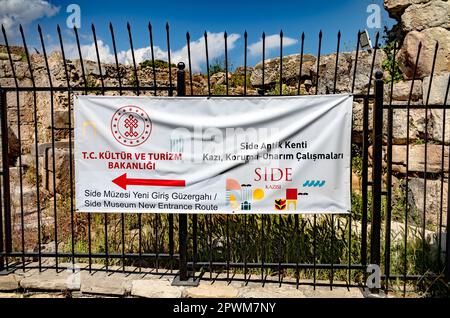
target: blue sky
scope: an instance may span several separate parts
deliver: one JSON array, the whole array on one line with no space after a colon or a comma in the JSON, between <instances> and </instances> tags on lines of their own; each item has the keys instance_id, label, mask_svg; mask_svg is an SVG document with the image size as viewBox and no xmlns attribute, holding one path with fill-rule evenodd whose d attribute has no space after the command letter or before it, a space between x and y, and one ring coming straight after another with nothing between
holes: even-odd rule
<instances>
[{"instance_id":1,"label":"blue sky","mask_svg":"<svg viewBox=\"0 0 450 318\"><path fill-rule=\"evenodd\" d=\"M190 31L193 51L194 67L197 71L204 70L204 44L202 37L205 30L210 33L209 43L211 60L223 58L223 33L225 29L229 35L229 57L233 67L243 65L244 47L243 31L247 29L249 49L248 65L253 65L261 60L260 38L263 30L267 37L267 45L266 56L273 57L279 54L278 40L277 36L282 28L285 37L284 54L298 53L300 49L300 33L306 32L305 52L317 54L318 32L323 31L323 54L335 51L338 30L342 32L341 51L354 50L356 45L356 34L359 29L367 29L373 38L377 31L383 32L383 25L390 27L395 23L383 9L382 0L347 0L293 1L283 0L237 1L233 0L219 1L145 1L129 0L125 1L49 0L0 0L0 22L6 25L11 43L21 43L17 33L17 23L23 23L30 47L35 47L41 52L41 46L37 36L37 23L41 25L46 35L46 44L50 50L58 49L59 43L55 32L57 23L61 26L68 56L76 58L73 31L66 26L66 20L70 13L66 12L67 6L72 3L79 4L81 11L81 40L83 47L83 55L88 59L95 59L92 41L91 23L95 22L101 58L106 61L111 61L112 47L108 25L111 21L115 27L116 39L121 61L126 62L130 60L129 44L126 23L130 22L132 27L134 47L139 50L136 54L138 60L150 58L147 24L150 20L154 29L155 58L167 59L165 25L167 21L170 25L171 49L175 61L186 59L186 31ZM374 3L381 6L381 28L368 28L366 22L369 15L367 6ZM33 2L40 2L37 7L33 7ZM0 36L1 43L4 37Z\"/></svg>"}]
</instances>

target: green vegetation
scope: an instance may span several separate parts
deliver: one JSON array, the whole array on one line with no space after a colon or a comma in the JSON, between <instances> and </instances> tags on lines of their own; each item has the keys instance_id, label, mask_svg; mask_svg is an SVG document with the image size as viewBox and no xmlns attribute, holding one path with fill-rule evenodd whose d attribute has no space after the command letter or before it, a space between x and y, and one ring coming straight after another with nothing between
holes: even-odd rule
<instances>
[{"instance_id":1,"label":"green vegetation","mask_svg":"<svg viewBox=\"0 0 450 318\"><path fill-rule=\"evenodd\" d=\"M163 60L157 59L155 59L154 66L155 64L155 68L160 68L165 69L169 68L169 63ZM152 68L153 66L153 62L150 60L146 60L142 62L139 65L142 69L147 68ZM171 65L172 67L176 67L176 65L172 63Z\"/></svg>"},{"instance_id":2,"label":"green vegetation","mask_svg":"<svg viewBox=\"0 0 450 318\"><path fill-rule=\"evenodd\" d=\"M210 76L220 72L225 72L225 61L221 60L217 58L209 65L209 74Z\"/></svg>"},{"instance_id":3,"label":"green vegetation","mask_svg":"<svg viewBox=\"0 0 450 318\"><path fill-rule=\"evenodd\" d=\"M383 39L386 41L382 47L383 50L386 54L386 59L382 61L382 69L390 74L384 80L385 83L390 83L393 78L394 83L401 82L404 78L400 68L399 63L395 58L394 53L394 45L398 44L397 45L397 49L401 43L403 36L398 30L398 26L394 26L390 31L385 26L384 31Z\"/></svg>"},{"instance_id":4,"label":"green vegetation","mask_svg":"<svg viewBox=\"0 0 450 318\"><path fill-rule=\"evenodd\" d=\"M291 92L286 84L282 84L281 92L283 92L280 94L280 86L279 81L277 81L274 86L274 87L267 91L266 94L268 95L296 95L296 93L295 92Z\"/></svg>"},{"instance_id":5,"label":"green vegetation","mask_svg":"<svg viewBox=\"0 0 450 318\"><path fill-rule=\"evenodd\" d=\"M213 95L226 95L226 85L219 84L215 84L217 85L214 85L212 91Z\"/></svg>"},{"instance_id":6,"label":"green vegetation","mask_svg":"<svg viewBox=\"0 0 450 318\"><path fill-rule=\"evenodd\" d=\"M245 81L248 89L249 88L251 87L250 77L250 74L247 73L246 79L243 73L232 73L229 81L229 85L232 87L235 87L244 86Z\"/></svg>"},{"instance_id":7,"label":"green vegetation","mask_svg":"<svg viewBox=\"0 0 450 318\"><path fill-rule=\"evenodd\" d=\"M400 69L399 63L396 59L394 63L394 43L390 42L391 43L387 43L383 48L383 51L386 53L387 57L386 59L382 61L382 66L383 70L388 72L390 76L388 76L384 79L385 83L390 83L393 77L394 84L403 80L403 75Z\"/></svg>"}]
</instances>

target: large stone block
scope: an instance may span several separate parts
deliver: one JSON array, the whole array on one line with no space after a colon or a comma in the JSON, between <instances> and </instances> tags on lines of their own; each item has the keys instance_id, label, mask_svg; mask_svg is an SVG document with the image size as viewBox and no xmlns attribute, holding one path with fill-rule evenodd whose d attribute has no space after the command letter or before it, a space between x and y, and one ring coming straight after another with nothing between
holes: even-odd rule
<instances>
[{"instance_id":1,"label":"large stone block","mask_svg":"<svg viewBox=\"0 0 450 318\"><path fill-rule=\"evenodd\" d=\"M150 298L181 298L182 294L183 287L179 287L171 286L171 282L167 279L144 279L140 280L132 280L131 294L132 296Z\"/></svg>"},{"instance_id":2,"label":"large stone block","mask_svg":"<svg viewBox=\"0 0 450 318\"><path fill-rule=\"evenodd\" d=\"M435 74L437 74L450 71L450 30L440 27L434 27L420 31L412 31L407 34L404 40L403 45L398 54L397 59L399 61L399 65L404 75L408 79L412 79L416 65L415 64L417 59L419 43L422 43L422 47L417 68L416 78L421 79L432 74L431 73L436 43L439 42L439 47L436 60L435 69Z\"/></svg>"},{"instance_id":3,"label":"large stone block","mask_svg":"<svg viewBox=\"0 0 450 318\"><path fill-rule=\"evenodd\" d=\"M408 201L410 205L410 214L412 218L416 220L416 224L421 226L423 221L424 205L424 199L426 200L425 205L425 222L428 226L433 225L438 225L441 221L441 205L442 207L442 223L446 224L447 199L448 181L446 180L441 184L441 180L432 180L428 179L426 182L426 188L424 179L420 178L412 178L408 184ZM443 187L442 202L441 199L441 186Z\"/></svg>"},{"instance_id":4,"label":"large stone block","mask_svg":"<svg viewBox=\"0 0 450 318\"><path fill-rule=\"evenodd\" d=\"M293 82L298 81L298 77L300 69L300 54L295 54L283 57L283 82ZM280 67L280 59L278 58L265 60L264 67L264 82L265 86L275 85L279 81ZM304 54L302 64L302 77L310 78L311 76L310 69L314 64L317 58L312 55ZM260 87L262 86L262 61L256 65L251 73L250 81L253 86Z\"/></svg>"},{"instance_id":5,"label":"large stone block","mask_svg":"<svg viewBox=\"0 0 450 318\"><path fill-rule=\"evenodd\" d=\"M406 108L393 109L393 144L400 144L415 143L420 140L421 136L425 136L425 111L422 109L409 109L409 123L408 120L408 110ZM388 114L386 111L384 114L384 127L388 127ZM430 124L427 127L429 138L431 138L431 134L432 128ZM385 140L387 143L387 129L385 132ZM397 101L395 104L399 104Z\"/></svg>"},{"instance_id":6,"label":"large stone block","mask_svg":"<svg viewBox=\"0 0 450 318\"><path fill-rule=\"evenodd\" d=\"M64 272L56 273L53 271L39 272L33 270L25 277L20 281L20 285L23 289L42 290L52 290L56 291L75 290L80 290L80 280L76 278L79 273L72 274L71 272Z\"/></svg>"},{"instance_id":7,"label":"large stone block","mask_svg":"<svg viewBox=\"0 0 450 318\"><path fill-rule=\"evenodd\" d=\"M19 287L19 278L17 275L11 274L9 275L3 275L5 276L0 275L0 291L4 292L5 291L13 291L18 289Z\"/></svg>"},{"instance_id":8,"label":"large stone block","mask_svg":"<svg viewBox=\"0 0 450 318\"><path fill-rule=\"evenodd\" d=\"M419 31L430 28L437 27L450 28L450 2L446 1L432 1L422 4L413 4L408 7L405 11L401 17L403 28L407 32L415 30Z\"/></svg>"},{"instance_id":9,"label":"large stone block","mask_svg":"<svg viewBox=\"0 0 450 318\"><path fill-rule=\"evenodd\" d=\"M425 144L416 145L418 144L414 144L409 146L409 155L408 170L410 173L419 172L425 172L425 160L427 161L426 168L427 173L440 173L442 170L442 145L428 144L427 147L427 153L425 157ZM392 154L393 172L406 173L407 157L407 145L394 145ZM449 162L448 152L444 151L444 172L448 172L448 160Z\"/></svg>"},{"instance_id":10,"label":"large stone block","mask_svg":"<svg viewBox=\"0 0 450 318\"><path fill-rule=\"evenodd\" d=\"M130 293L131 289L131 281L122 275L116 274L112 275L102 274L98 273L94 275L86 272L81 272L81 293L96 294L109 295L120 296L124 296Z\"/></svg>"},{"instance_id":11,"label":"large stone block","mask_svg":"<svg viewBox=\"0 0 450 318\"><path fill-rule=\"evenodd\" d=\"M450 90L446 91L449 85L450 79L450 72L446 72L446 73L434 75L432 80L431 91L430 88L430 81L431 77L429 76L424 78L422 86L423 86L423 91L424 101L426 102L428 97L428 105L443 105L445 101L450 102ZM446 97L446 92L447 93L447 100Z\"/></svg>"},{"instance_id":12,"label":"large stone block","mask_svg":"<svg viewBox=\"0 0 450 318\"><path fill-rule=\"evenodd\" d=\"M397 19L399 19L401 16L405 11L411 4L420 3L425 3L431 1L429 0L384 0L384 5L385 9L389 12L390 17Z\"/></svg>"},{"instance_id":13,"label":"large stone block","mask_svg":"<svg viewBox=\"0 0 450 318\"><path fill-rule=\"evenodd\" d=\"M197 287L186 288L183 292L183 297L186 298L237 298L239 295L239 291L237 288L230 286L226 284L222 284L217 282L213 284L207 283L202 283Z\"/></svg>"},{"instance_id":14,"label":"large stone block","mask_svg":"<svg viewBox=\"0 0 450 318\"><path fill-rule=\"evenodd\" d=\"M421 81L416 80L412 86L412 80L410 81L405 81L399 82L394 84L392 92L392 101L408 101L411 94L411 101L417 101L422 99L422 85ZM388 102L391 97L391 84L387 83L384 90L385 94L385 101ZM413 91L411 93L411 86Z\"/></svg>"}]
</instances>

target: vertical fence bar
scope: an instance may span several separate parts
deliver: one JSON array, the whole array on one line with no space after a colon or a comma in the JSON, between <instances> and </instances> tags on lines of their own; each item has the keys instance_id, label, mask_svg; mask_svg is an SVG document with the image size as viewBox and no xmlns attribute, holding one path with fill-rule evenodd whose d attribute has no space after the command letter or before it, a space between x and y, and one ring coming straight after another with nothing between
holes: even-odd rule
<instances>
[{"instance_id":1,"label":"vertical fence bar","mask_svg":"<svg viewBox=\"0 0 450 318\"><path fill-rule=\"evenodd\" d=\"M169 96L173 96L173 92L172 71L171 59L170 38L170 30L169 23L166 23L166 38L167 52L169 72L169 89L168 94ZM174 248L174 213L173 215L172 213L168 215L169 231L169 248L170 260L171 272L173 268Z\"/></svg>"},{"instance_id":2,"label":"vertical fence bar","mask_svg":"<svg viewBox=\"0 0 450 318\"><path fill-rule=\"evenodd\" d=\"M154 53L153 34L152 30L152 26L150 22L149 21L148 27L149 33L150 43L152 58L152 66L153 78L154 94L156 97L157 93L157 86L156 69Z\"/></svg>"},{"instance_id":3,"label":"vertical fence bar","mask_svg":"<svg viewBox=\"0 0 450 318\"><path fill-rule=\"evenodd\" d=\"M153 33L152 29L152 25L149 21L148 26L149 36L151 52L152 58L151 56L152 66L153 81L154 91L154 96L157 96L157 80L156 69L154 52ZM155 257L156 255L155 261L156 273L158 273L159 269L159 233L158 231L160 215L157 212L155 215L155 221L154 223L155 227L154 231L155 235Z\"/></svg>"},{"instance_id":4,"label":"vertical fence bar","mask_svg":"<svg viewBox=\"0 0 450 318\"><path fill-rule=\"evenodd\" d=\"M389 106L388 113L387 146L387 170L386 189L387 193L386 202L386 220L385 224L386 228L385 233L385 258L384 262L385 274L386 277L385 282L385 289L387 293L389 288L390 268L390 259L391 237L391 225L392 203L392 165L393 135L393 112L392 105L394 85L395 59L397 42L394 42L393 54L392 59L392 66L390 72L391 79L390 84L390 89Z\"/></svg>"},{"instance_id":5,"label":"vertical fence bar","mask_svg":"<svg viewBox=\"0 0 450 318\"><path fill-rule=\"evenodd\" d=\"M170 24L166 23L166 32L167 50L168 58L169 78L169 82L170 86L169 91L169 96L173 96L172 70L171 59L170 39L170 32L169 25ZM170 219L171 217L173 221L173 214L170 214L169 217Z\"/></svg>"},{"instance_id":6,"label":"vertical fence bar","mask_svg":"<svg viewBox=\"0 0 450 318\"><path fill-rule=\"evenodd\" d=\"M352 275L351 265L352 247L352 213L349 214L348 235L349 238L348 243L348 285L349 287L351 281ZM358 31L357 36L357 44L355 56L355 60L353 76L351 91L353 94L355 86L356 72L358 57L360 41L360 31ZM362 177L365 173L364 174L364 169L362 169L361 173ZM361 182L364 188L364 184L361 179ZM363 161L363 166L364 164L364 159ZM352 184L352 182L349 183ZM352 124L353 126L353 121Z\"/></svg>"},{"instance_id":7,"label":"vertical fence bar","mask_svg":"<svg viewBox=\"0 0 450 318\"><path fill-rule=\"evenodd\" d=\"M229 281L230 267L230 244L229 223L229 214L226 214L226 271L227 281ZM226 30L224 33L224 43L225 65L225 74L226 94L228 97L229 93L229 83L228 76L229 72L228 67L228 38Z\"/></svg>"},{"instance_id":8,"label":"vertical fence bar","mask_svg":"<svg viewBox=\"0 0 450 318\"><path fill-rule=\"evenodd\" d=\"M16 90L17 115L18 121L18 136L20 154L19 155L19 174L20 182L19 180L20 192L20 197L21 219L21 230L22 264L22 269L25 270L25 256L24 258L25 250L25 239L24 234L25 230L24 225L24 210L23 189L23 185L22 154L22 142L20 124L21 113L20 110L20 97L19 92L20 91ZM14 64L11 53L10 46L9 46L5 28L4 28L2 24L2 31L4 38L12 73L16 89L19 87L18 81L15 70Z\"/></svg>"},{"instance_id":9,"label":"vertical fence bar","mask_svg":"<svg viewBox=\"0 0 450 318\"><path fill-rule=\"evenodd\" d=\"M298 82L297 95L300 95L301 82L302 70L303 62L304 46L304 42L305 36L304 32L302 32L301 39L301 43L300 60L299 69ZM297 218L298 220L298 216L296 213Z\"/></svg>"},{"instance_id":10,"label":"vertical fence bar","mask_svg":"<svg viewBox=\"0 0 450 318\"><path fill-rule=\"evenodd\" d=\"M179 277L180 281L188 281L187 256L187 215L184 213L178 215L179 223ZM185 65L183 62L179 62L177 66L178 67L177 76L177 96L186 96L185 73Z\"/></svg>"},{"instance_id":11,"label":"vertical fence bar","mask_svg":"<svg viewBox=\"0 0 450 318\"><path fill-rule=\"evenodd\" d=\"M77 46L80 63L85 90L84 93L86 96L88 93L88 84L85 72L84 64L81 49L78 32L76 27L74 27L74 31L76 39ZM88 225L88 261L89 273L91 273L92 269L92 235L91 231L92 215L91 213L87 213ZM113 31L112 24L110 24L110 28L113 40L114 51L116 56L117 56L115 48L114 32ZM120 81L119 79L119 86L121 86Z\"/></svg>"},{"instance_id":12,"label":"vertical fence bar","mask_svg":"<svg viewBox=\"0 0 450 318\"><path fill-rule=\"evenodd\" d=\"M74 273L75 269L75 246L74 223L74 204L73 196L74 192L73 185L73 168L72 164L73 162L72 139L72 128L71 105L71 97L72 91L70 85L70 79L67 64L63 41L60 27L61 26L57 25L57 31L59 40L63 63L66 82L67 87L68 105L68 119L69 141L69 155L70 159L69 166L70 192L70 206L71 228L71 250L72 270Z\"/></svg>"},{"instance_id":13,"label":"vertical fence bar","mask_svg":"<svg viewBox=\"0 0 450 318\"><path fill-rule=\"evenodd\" d=\"M316 253L317 247L317 214L314 214L313 219L313 280L314 290L316 289L317 269L317 257ZM319 76L320 68L321 47L322 43L322 31L320 31L319 34L318 52L316 68L316 83L315 95L318 95L319 84L319 80L320 74Z\"/></svg>"},{"instance_id":14,"label":"vertical fence bar","mask_svg":"<svg viewBox=\"0 0 450 318\"><path fill-rule=\"evenodd\" d=\"M416 60L414 66L413 76L412 78L407 107L407 114L406 147L406 174L405 185L406 193L409 194L409 153L410 149L409 145L410 141L410 132L409 128L410 124L410 109L413 91L414 86L416 78L418 65L421 51L422 47L421 41L418 46ZM409 206L408 197L406 194L404 201L405 207L405 223L404 244L403 275L403 296L407 295L406 294L407 274L407 258L408 230L408 226Z\"/></svg>"},{"instance_id":15,"label":"vertical fence bar","mask_svg":"<svg viewBox=\"0 0 450 318\"><path fill-rule=\"evenodd\" d=\"M38 231L38 257L39 271L41 271L42 262L41 231L41 220L40 185L39 167L39 163L38 142L39 144L38 135L37 98L36 85L33 70L27 45L22 25L20 25L19 30L21 35L25 53L26 60L27 62L33 89L33 100L34 122L34 131L35 161L35 165L36 170L35 174L36 180L36 199ZM9 184L5 186L9 192ZM7 241L6 240L8 250L8 240ZM8 170L8 176L9 174L9 168ZM8 236L6 238L8 239Z\"/></svg>"},{"instance_id":16,"label":"vertical fence bar","mask_svg":"<svg viewBox=\"0 0 450 318\"><path fill-rule=\"evenodd\" d=\"M132 56L133 68L134 76L135 80L136 94L138 96L140 95L139 82L136 62L135 57L133 42L131 28L131 26L129 22L127 22L127 28L130 47L131 52ZM139 263L139 272L141 272L142 268L142 214L140 213L137 214L138 221L138 225L139 229L138 234L138 243Z\"/></svg>"},{"instance_id":17,"label":"vertical fence bar","mask_svg":"<svg viewBox=\"0 0 450 318\"><path fill-rule=\"evenodd\" d=\"M244 88L243 95L245 96L247 92L247 55L248 35L246 30L244 33ZM246 276L246 273L245 274Z\"/></svg>"},{"instance_id":18,"label":"vertical fence bar","mask_svg":"<svg viewBox=\"0 0 450 318\"><path fill-rule=\"evenodd\" d=\"M331 223L332 229L331 244L331 259L330 280L330 290L332 290L333 283L334 279L334 268L335 252L334 245L335 233L335 229L334 214L331 214ZM337 39L336 56L334 73L333 90L333 94L336 94L336 90L338 77L338 66L339 60L340 46L341 32L339 31L338 30Z\"/></svg>"},{"instance_id":19,"label":"vertical fence bar","mask_svg":"<svg viewBox=\"0 0 450 318\"><path fill-rule=\"evenodd\" d=\"M426 262L425 258L426 240L426 215L427 193L428 155L428 135L429 113L429 99L432 88L432 85L435 67L438 50L439 46L439 42L436 42L435 47L434 54L431 71L430 78L427 95L425 103L425 118L424 155L424 180L423 203L423 209L422 232L422 270L421 274L423 274L427 271L425 262Z\"/></svg>"},{"instance_id":20,"label":"vertical fence bar","mask_svg":"<svg viewBox=\"0 0 450 318\"><path fill-rule=\"evenodd\" d=\"M300 89L302 77L303 57L304 46L305 42L305 32L302 32L301 38L300 57L300 64L298 72L298 80L297 95L300 95ZM300 261L299 258L300 254L299 252L297 258L296 256L295 273L296 287L299 288L300 280L300 270L299 265ZM294 217L295 222L295 226L296 244L299 240L298 238L299 224L299 218L298 214L295 214ZM300 246L296 246L297 249Z\"/></svg>"},{"instance_id":21,"label":"vertical fence bar","mask_svg":"<svg viewBox=\"0 0 450 318\"><path fill-rule=\"evenodd\" d=\"M117 78L119 86L119 94L121 97L123 93L122 90L122 82L119 64L118 61L116 44L114 31L112 23L110 21L109 25L111 36L113 48ZM125 214L121 212L121 255L122 271L125 272ZM90 216L91 214L89 212L88 217L88 221L90 225Z\"/></svg>"},{"instance_id":22,"label":"vertical fence bar","mask_svg":"<svg viewBox=\"0 0 450 318\"><path fill-rule=\"evenodd\" d=\"M207 35L207 34L206 30L204 33L205 51L206 64L207 76L207 82L208 92L208 96L211 96L211 89L210 74L209 55Z\"/></svg>"},{"instance_id":23,"label":"vertical fence bar","mask_svg":"<svg viewBox=\"0 0 450 318\"><path fill-rule=\"evenodd\" d=\"M282 216L280 213L279 217L278 228L278 279L279 287L281 287L282 279L282 269L281 265L282 261L282 236L281 232L282 220ZM280 57L279 78L279 95L282 96L283 94L282 84L283 64L283 31L281 30L279 35L280 39Z\"/></svg>"},{"instance_id":24,"label":"vertical fence bar","mask_svg":"<svg viewBox=\"0 0 450 318\"><path fill-rule=\"evenodd\" d=\"M262 95L265 95L265 32L263 32L262 35Z\"/></svg>"},{"instance_id":25,"label":"vertical fence bar","mask_svg":"<svg viewBox=\"0 0 450 318\"><path fill-rule=\"evenodd\" d=\"M190 43L190 36L189 32L186 33L186 37L188 56L188 60L189 74L190 90L190 94L192 97L193 93L193 86L192 69L191 60Z\"/></svg>"},{"instance_id":26,"label":"vertical fence bar","mask_svg":"<svg viewBox=\"0 0 450 318\"><path fill-rule=\"evenodd\" d=\"M225 63L225 75L226 91L226 95L229 95L229 89L228 72L229 74L228 65L228 44L227 37L227 33L225 30L224 35L224 45Z\"/></svg>"},{"instance_id":27,"label":"vertical fence bar","mask_svg":"<svg viewBox=\"0 0 450 318\"><path fill-rule=\"evenodd\" d=\"M320 69L321 48L322 44L322 38L323 34L321 30L319 33L318 56L317 54L316 76L316 86L315 95L319 94L318 93L319 87Z\"/></svg>"},{"instance_id":28,"label":"vertical fence bar","mask_svg":"<svg viewBox=\"0 0 450 318\"><path fill-rule=\"evenodd\" d=\"M101 83L102 95L106 94L105 93L103 75L100 56L99 53L97 39L94 24L92 24L92 30L94 42L97 61L98 67ZM108 224L108 213L104 213L104 224L105 254L105 266L107 272L109 269L109 255Z\"/></svg>"},{"instance_id":29,"label":"vertical fence bar","mask_svg":"<svg viewBox=\"0 0 450 318\"><path fill-rule=\"evenodd\" d=\"M54 100L53 102L54 94L52 89L50 94L51 130L51 145L53 156L52 165L53 175L52 173L53 191L53 199L54 231L55 239L55 264L56 272L58 272L58 262L59 264L58 255L58 249L57 212L56 189L56 163L55 140L54 107ZM46 50L40 25L38 25L38 31L40 39L44 57L46 68L50 89L54 88L53 85L51 76L51 72L48 61ZM20 124L19 127L20 130Z\"/></svg>"},{"instance_id":30,"label":"vertical fence bar","mask_svg":"<svg viewBox=\"0 0 450 318\"><path fill-rule=\"evenodd\" d=\"M382 185L382 160L383 118L383 93L384 83L382 79L383 73L379 70L375 75L375 101L373 113L373 158L372 181L372 213L371 236L371 245L370 249L371 253L371 263L373 264L380 265L380 255L381 239L380 235L381 231L381 207ZM375 287L372 292L379 292Z\"/></svg>"},{"instance_id":31,"label":"vertical fence bar","mask_svg":"<svg viewBox=\"0 0 450 318\"><path fill-rule=\"evenodd\" d=\"M247 246L248 242L247 221L247 214L245 214L244 217L244 243L246 247L244 251L244 280L247 285L247 274L248 268L247 264L248 260L247 259L248 251ZM244 88L243 95L246 96L247 94L247 54L248 36L247 31L244 31Z\"/></svg>"},{"instance_id":32,"label":"vertical fence bar","mask_svg":"<svg viewBox=\"0 0 450 318\"><path fill-rule=\"evenodd\" d=\"M10 187L9 164L8 147L9 143L8 136L7 103L6 90L0 90L1 131L2 135L2 165L3 187L3 207L5 223L5 247L3 250L3 230L2 213L0 213L0 252L5 251L7 254L11 249L11 239L10 216ZM0 270L4 270L4 257L0 255Z\"/></svg>"},{"instance_id":33,"label":"vertical fence bar","mask_svg":"<svg viewBox=\"0 0 450 318\"><path fill-rule=\"evenodd\" d=\"M265 283L265 241L263 240L264 236L265 216L263 213L261 216L261 270L261 279L263 283L263 287ZM265 91L265 32L263 32L262 35L262 94L264 97Z\"/></svg>"}]
</instances>

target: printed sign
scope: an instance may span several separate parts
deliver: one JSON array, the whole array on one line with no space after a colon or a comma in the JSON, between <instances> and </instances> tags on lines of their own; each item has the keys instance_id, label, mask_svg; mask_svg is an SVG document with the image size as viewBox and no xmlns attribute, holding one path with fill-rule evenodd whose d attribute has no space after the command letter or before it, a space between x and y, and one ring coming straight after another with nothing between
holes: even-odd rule
<instances>
[{"instance_id":1,"label":"printed sign","mask_svg":"<svg viewBox=\"0 0 450 318\"><path fill-rule=\"evenodd\" d=\"M76 210L80 212L237 213L349 213L351 206L350 165L352 108L353 97L349 95L324 95L320 96L245 97L149 97L77 96L75 102L75 140Z\"/></svg>"}]
</instances>

